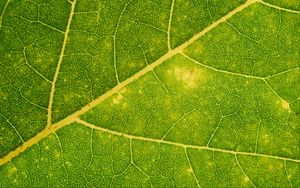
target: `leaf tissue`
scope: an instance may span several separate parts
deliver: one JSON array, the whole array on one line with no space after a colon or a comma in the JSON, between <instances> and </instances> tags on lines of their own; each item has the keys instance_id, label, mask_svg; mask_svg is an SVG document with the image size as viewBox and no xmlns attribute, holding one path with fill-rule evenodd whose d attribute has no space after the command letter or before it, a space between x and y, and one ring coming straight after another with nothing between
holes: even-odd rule
<instances>
[{"instance_id":1,"label":"leaf tissue","mask_svg":"<svg viewBox=\"0 0 300 188\"><path fill-rule=\"evenodd\" d=\"M0 0L0 187L290 187L300 187L300 45L300 3L296 0L73 0Z\"/></svg>"}]
</instances>

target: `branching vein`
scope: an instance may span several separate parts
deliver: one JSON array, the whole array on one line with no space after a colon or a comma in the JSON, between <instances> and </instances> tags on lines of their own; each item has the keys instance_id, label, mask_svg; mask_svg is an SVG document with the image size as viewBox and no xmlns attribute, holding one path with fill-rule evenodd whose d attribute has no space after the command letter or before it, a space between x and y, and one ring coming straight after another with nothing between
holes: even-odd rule
<instances>
[{"instance_id":1,"label":"branching vein","mask_svg":"<svg viewBox=\"0 0 300 188\"><path fill-rule=\"evenodd\" d=\"M48 108L47 126L46 128L48 128L51 126L52 122L52 112L53 102L55 90L56 83L61 66L63 60L64 54L66 47L67 42L71 24L73 17L75 8L76 0L72 1L74 2L71 2L71 9L67 25L66 30L64 35L64 39L62 47L61 52L57 66L52 84L50 95L49 103Z\"/></svg>"}]
</instances>

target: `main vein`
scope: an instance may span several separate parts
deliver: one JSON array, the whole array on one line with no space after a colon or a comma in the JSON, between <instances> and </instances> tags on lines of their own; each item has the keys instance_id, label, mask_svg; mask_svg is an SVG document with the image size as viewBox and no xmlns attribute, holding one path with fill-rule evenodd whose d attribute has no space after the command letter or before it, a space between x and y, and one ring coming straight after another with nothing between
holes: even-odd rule
<instances>
[{"instance_id":1,"label":"main vein","mask_svg":"<svg viewBox=\"0 0 300 188\"><path fill-rule=\"evenodd\" d=\"M61 66L63 59L65 51L69 33L71 24L73 17L75 8L76 0L72 1L74 2L70 2L71 4L71 9L67 25L66 30L64 34L64 39L62 47L61 52L57 66L53 80L51 89L49 103L48 107L47 124L46 129L50 127L52 123L52 111L54 96L56 83L57 81L58 75L60 71Z\"/></svg>"},{"instance_id":2,"label":"main vein","mask_svg":"<svg viewBox=\"0 0 300 188\"><path fill-rule=\"evenodd\" d=\"M55 87L55 85L64 54L65 49L67 41L69 31L75 7L75 0L72 4L72 6L67 27L65 34L62 50L57 67L54 78L51 91L48 112L48 117L47 126L44 130L39 133L34 137L30 139L13 151L12 151L7 155L0 159L0 166L6 163L23 152L27 149L52 133L69 124L76 121L80 115L85 113L105 100L111 96L116 93L129 84L133 82L152 70L156 67L162 64L162 63L176 54L180 53L185 48L210 31L236 14L252 4L258 2L258 0L249 0L235 9L230 12L226 15L204 29L185 42L179 46L175 48L170 50L164 55L154 62L150 64L143 69L124 81L120 83L116 86L104 94L100 96L79 110L70 115L64 119L56 123L51 126L51 121L52 109Z\"/></svg>"}]
</instances>

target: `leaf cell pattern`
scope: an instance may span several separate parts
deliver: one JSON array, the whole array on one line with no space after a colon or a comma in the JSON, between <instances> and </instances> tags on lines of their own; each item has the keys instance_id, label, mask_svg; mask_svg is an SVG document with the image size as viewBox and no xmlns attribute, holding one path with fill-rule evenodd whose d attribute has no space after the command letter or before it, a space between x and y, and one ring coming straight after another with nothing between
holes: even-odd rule
<instances>
[{"instance_id":1,"label":"leaf cell pattern","mask_svg":"<svg viewBox=\"0 0 300 188\"><path fill-rule=\"evenodd\" d=\"M56 187L60 186L119 187L123 186L142 187L300 187L299 116L300 110L299 31L300 9L296 1L250 0L245 1L195 0L142 1L130 0L113 0L109 1L79 0L50 1L38 0L5 0L0 3L0 187Z\"/></svg>"}]
</instances>

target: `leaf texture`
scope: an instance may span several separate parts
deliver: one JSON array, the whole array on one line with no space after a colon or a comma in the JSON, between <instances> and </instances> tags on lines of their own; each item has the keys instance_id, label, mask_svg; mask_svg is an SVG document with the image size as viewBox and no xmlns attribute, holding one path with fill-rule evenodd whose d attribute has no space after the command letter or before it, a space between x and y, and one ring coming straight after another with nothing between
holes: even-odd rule
<instances>
[{"instance_id":1,"label":"leaf texture","mask_svg":"<svg viewBox=\"0 0 300 188\"><path fill-rule=\"evenodd\" d=\"M84 0L45 1L41 0L5 0L0 3L0 187L7 187L176 187L300 187L300 132L299 117L300 109L299 32L300 8L298 1L248 0L225 1L217 0L170 0L166 1L114 0L106 1Z\"/></svg>"}]
</instances>

